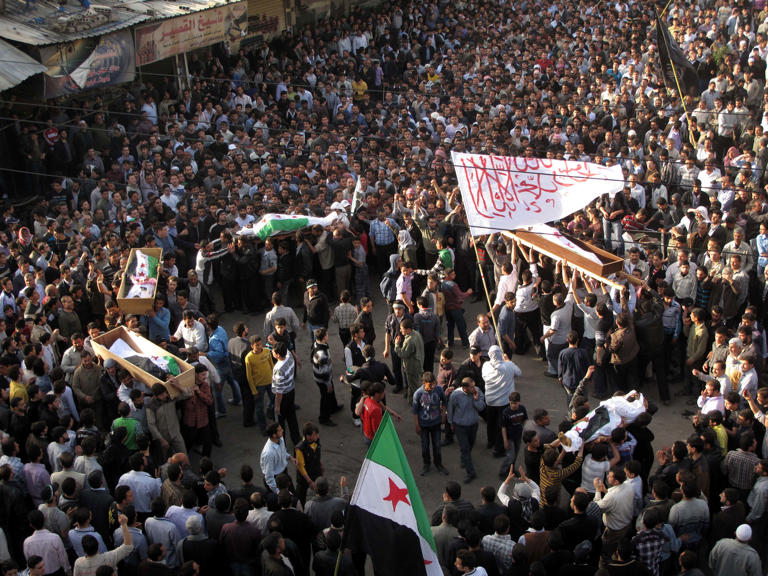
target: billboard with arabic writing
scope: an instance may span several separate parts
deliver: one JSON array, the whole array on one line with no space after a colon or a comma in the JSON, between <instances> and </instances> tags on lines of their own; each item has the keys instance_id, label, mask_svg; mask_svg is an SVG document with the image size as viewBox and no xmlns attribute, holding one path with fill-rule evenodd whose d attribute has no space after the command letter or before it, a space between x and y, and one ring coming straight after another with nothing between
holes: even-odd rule
<instances>
[{"instance_id":1,"label":"billboard with arabic writing","mask_svg":"<svg viewBox=\"0 0 768 576\"><path fill-rule=\"evenodd\" d=\"M40 51L41 61L47 68L44 77L46 98L53 98L86 90L133 81L135 77L135 69L133 41L129 30L123 30L97 38L85 38L67 44L43 47Z\"/></svg>"},{"instance_id":2,"label":"billboard with arabic writing","mask_svg":"<svg viewBox=\"0 0 768 576\"><path fill-rule=\"evenodd\" d=\"M247 1L240 1L223 6L138 27L135 29L136 65L140 66L224 41L236 44L248 32Z\"/></svg>"}]
</instances>

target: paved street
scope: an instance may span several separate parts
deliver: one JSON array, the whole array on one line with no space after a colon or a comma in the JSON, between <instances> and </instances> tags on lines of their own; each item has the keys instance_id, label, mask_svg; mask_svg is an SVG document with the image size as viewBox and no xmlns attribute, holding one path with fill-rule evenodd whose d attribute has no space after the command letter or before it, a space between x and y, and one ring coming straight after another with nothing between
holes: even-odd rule
<instances>
[{"instance_id":1,"label":"paved street","mask_svg":"<svg viewBox=\"0 0 768 576\"><path fill-rule=\"evenodd\" d=\"M441 502L444 483L448 478L462 481L464 474L459 465L459 452L457 443L443 448L443 462L451 474L446 478L433 469L425 478L419 475L422 466L420 438L415 434L412 416L402 395L393 395L390 388L387 392L388 405L404 417L396 427L412 469L428 514ZM349 390L337 386L337 398L346 408L333 417L338 424L335 428L321 427L321 439L325 469L334 486L338 486L339 477L346 474L351 491L366 450L360 429L354 426L348 412ZM236 484L239 466L246 461L258 472L259 455L265 441L256 428L242 428L240 408L229 406L228 417L218 420L224 447L214 448L213 457L216 465L228 467L227 484ZM530 416L535 408L544 407L551 413L553 431L565 415L566 403L564 391L555 380L543 376L545 364L529 356L512 358L520 366L523 375L516 384ZM303 364L297 375L297 401L301 407L298 416L300 428L305 421L317 421L319 410L319 395L313 381L309 356L309 335L303 332L297 339L297 352ZM687 436L691 430L690 421L680 416L685 408L684 400L676 399L671 406L661 406L650 427L656 436L655 449ZM480 488L488 483L498 487L498 470L502 460L493 458L486 448L485 426L481 422L473 457L479 478L463 488L463 495L476 504L480 501ZM262 334L264 315L243 315L234 313L223 316L222 325L230 332L235 321L246 320L251 334ZM331 325L329 341L333 357L335 382L344 369L343 351L336 329ZM377 329L377 358L381 359L384 345L383 326L387 308L377 293L374 311ZM474 315L488 308L480 303L467 304L465 317L470 330L474 328ZM454 362L456 366L468 356L457 341ZM658 398L655 387L647 384L641 391L653 398ZM301 320L302 309L298 309L297 314ZM592 398L593 407L598 402Z\"/></svg>"}]
</instances>

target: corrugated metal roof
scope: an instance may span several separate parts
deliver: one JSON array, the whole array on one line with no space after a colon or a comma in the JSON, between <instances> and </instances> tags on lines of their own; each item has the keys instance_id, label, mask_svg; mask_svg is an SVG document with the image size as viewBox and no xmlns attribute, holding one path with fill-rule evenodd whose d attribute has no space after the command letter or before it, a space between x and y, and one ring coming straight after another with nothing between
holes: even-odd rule
<instances>
[{"instance_id":1,"label":"corrugated metal roof","mask_svg":"<svg viewBox=\"0 0 768 576\"><path fill-rule=\"evenodd\" d=\"M147 21L172 17L191 13L226 4L226 0L102 0L92 3L88 10L83 9L78 0L70 0L61 10L58 1L50 0L36 0L28 10L26 0L6 0L6 13L0 16L0 38L36 46L71 42L78 39L102 35Z\"/></svg>"},{"instance_id":2,"label":"corrugated metal roof","mask_svg":"<svg viewBox=\"0 0 768 576\"><path fill-rule=\"evenodd\" d=\"M16 86L29 77L45 71L46 67L14 46L4 41L0 40L0 62L2 62L2 66L0 66L0 92Z\"/></svg>"}]
</instances>

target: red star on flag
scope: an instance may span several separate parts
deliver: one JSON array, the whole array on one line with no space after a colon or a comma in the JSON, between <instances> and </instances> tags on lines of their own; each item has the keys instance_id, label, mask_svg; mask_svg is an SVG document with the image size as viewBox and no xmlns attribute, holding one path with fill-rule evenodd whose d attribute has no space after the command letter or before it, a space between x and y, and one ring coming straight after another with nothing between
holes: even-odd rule
<instances>
[{"instance_id":1,"label":"red star on flag","mask_svg":"<svg viewBox=\"0 0 768 576\"><path fill-rule=\"evenodd\" d=\"M395 512L398 503L403 502L409 506L411 505L408 499L408 492L407 488L399 488L390 476L389 481L389 486L390 492L383 500L392 502L393 512Z\"/></svg>"}]
</instances>

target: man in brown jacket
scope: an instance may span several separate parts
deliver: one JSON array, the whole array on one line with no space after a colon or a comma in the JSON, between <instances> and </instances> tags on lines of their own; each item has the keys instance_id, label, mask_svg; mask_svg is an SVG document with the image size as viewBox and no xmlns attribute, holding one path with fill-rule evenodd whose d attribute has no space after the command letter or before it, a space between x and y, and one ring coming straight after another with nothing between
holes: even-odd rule
<instances>
[{"instance_id":1,"label":"man in brown jacket","mask_svg":"<svg viewBox=\"0 0 768 576\"><path fill-rule=\"evenodd\" d=\"M637 359L640 348L637 340L633 321L628 309L628 288L624 287L621 294L621 313L616 316L616 326L609 335L608 346L611 355L610 366L608 371L611 384L614 389L618 389L625 392L631 390L634 386L637 374Z\"/></svg>"}]
</instances>

